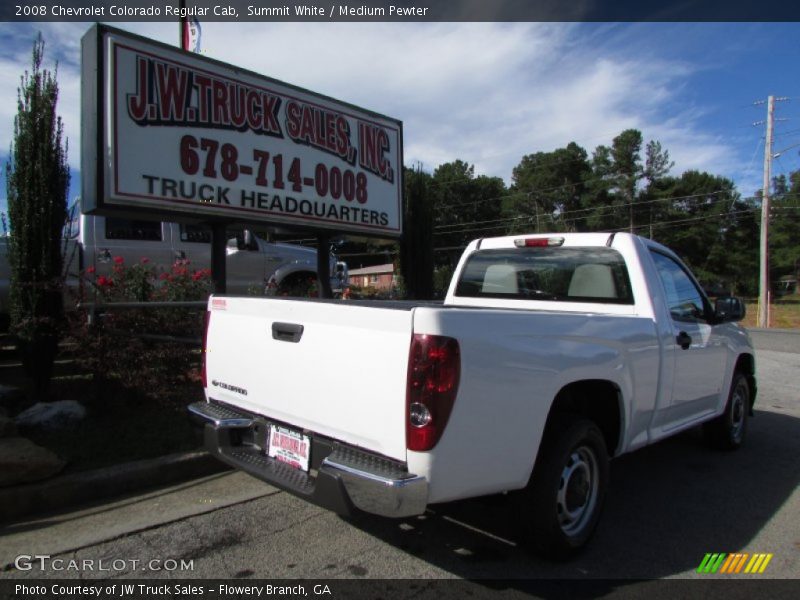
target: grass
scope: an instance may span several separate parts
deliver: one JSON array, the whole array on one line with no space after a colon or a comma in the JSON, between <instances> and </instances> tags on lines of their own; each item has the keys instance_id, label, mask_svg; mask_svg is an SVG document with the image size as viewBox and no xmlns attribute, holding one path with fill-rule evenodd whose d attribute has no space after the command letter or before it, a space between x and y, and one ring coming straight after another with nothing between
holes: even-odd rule
<instances>
[{"instance_id":1,"label":"grass","mask_svg":"<svg viewBox=\"0 0 800 600\"><path fill-rule=\"evenodd\" d=\"M770 317L770 326L774 328L796 329L800 329L800 295L795 294L781 297L774 301L771 306ZM757 327L758 305L757 299L749 299L746 301L747 309L747 314L741 325L747 327Z\"/></svg>"}]
</instances>

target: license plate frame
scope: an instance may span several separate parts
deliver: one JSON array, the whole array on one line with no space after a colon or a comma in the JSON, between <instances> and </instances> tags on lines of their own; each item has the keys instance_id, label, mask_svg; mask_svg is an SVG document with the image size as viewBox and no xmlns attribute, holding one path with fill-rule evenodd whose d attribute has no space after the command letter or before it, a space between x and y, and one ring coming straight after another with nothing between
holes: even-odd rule
<instances>
[{"instance_id":1,"label":"license plate frame","mask_svg":"<svg viewBox=\"0 0 800 600\"><path fill-rule=\"evenodd\" d=\"M280 425L270 423L268 428L267 455L272 458L305 472L309 471L311 444L310 437L299 431Z\"/></svg>"}]
</instances>

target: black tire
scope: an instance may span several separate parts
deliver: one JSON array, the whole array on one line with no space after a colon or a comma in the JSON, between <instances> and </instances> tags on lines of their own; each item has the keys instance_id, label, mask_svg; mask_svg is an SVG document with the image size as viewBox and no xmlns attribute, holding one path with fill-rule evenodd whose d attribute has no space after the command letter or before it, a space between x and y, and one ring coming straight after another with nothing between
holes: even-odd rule
<instances>
[{"instance_id":1,"label":"black tire","mask_svg":"<svg viewBox=\"0 0 800 600\"><path fill-rule=\"evenodd\" d=\"M523 544L536 553L546 558L561 560L567 559L581 549L591 537L599 520L609 480L608 453L603 435L592 421L580 417L559 418L549 425L529 485L516 496L515 503L523 534Z\"/></svg>"},{"instance_id":2,"label":"black tire","mask_svg":"<svg viewBox=\"0 0 800 600\"><path fill-rule=\"evenodd\" d=\"M316 289L316 273L299 272L287 276L277 287L275 294L277 296L303 297L313 297L317 294Z\"/></svg>"},{"instance_id":3,"label":"black tire","mask_svg":"<svg viewBox=\"0 0 800 600\"><path fill-rule=\"evenodd\" d=\"M704 435L707 441L712 447L723 450L736 450L743 445L747 428L748 416L751 409L751 391L747 376L740 372L736 372L733 377L728 399L723 414L703 425Z\"/></svg>"}]
</instances>

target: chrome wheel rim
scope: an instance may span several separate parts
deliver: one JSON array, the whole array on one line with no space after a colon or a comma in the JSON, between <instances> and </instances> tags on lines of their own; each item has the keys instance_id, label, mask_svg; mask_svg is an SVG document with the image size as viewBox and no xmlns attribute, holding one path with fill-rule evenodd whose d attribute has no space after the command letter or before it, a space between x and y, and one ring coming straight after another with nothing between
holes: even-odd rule
<instances>
[{"instance_id":1,"label":"chrome wheel rim","mask_svg":"<svg viewBox=\"0 0 800 600\"><path fill-rule=\"evenodd\" d=\"M731 435L733 440L737 442L741 441L743 435L746 412L746 393L743 385L739 384L735 389L731 401Z\"/></svg>"},{"instance_id":2,"label":"chrome wheel rim","mask_svg":"<svg viewBox=\"0 0 800 600\"><path fill-rule=\"evenodd\" d=\"M580 532L590 520L596 506L599 487L599 471L598 462L593 450L587 446L581 446L571 452L561 474L557 496L557 509L559 525L564 533L568 535L574 535Z\"/></svg>"}]
</instances>

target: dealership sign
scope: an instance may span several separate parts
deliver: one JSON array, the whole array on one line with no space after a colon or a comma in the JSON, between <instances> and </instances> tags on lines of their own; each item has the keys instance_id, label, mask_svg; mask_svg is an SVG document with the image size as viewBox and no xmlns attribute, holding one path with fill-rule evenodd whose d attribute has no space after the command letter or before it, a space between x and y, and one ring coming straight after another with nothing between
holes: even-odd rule
<instances>
[{"instance_id":1,"label":"dealership sign","mask_svg":"<svg viewBox=\"0 0 800 600\"><path fill-rule=\"evenodd\" d=\"M284 83L111 28L95 24L82 40L82 194L84 211L105 214L137 214L182 219L280 223L286 225L397 237L402 231L402 122Z\"/></svg>"}]
</instances>

